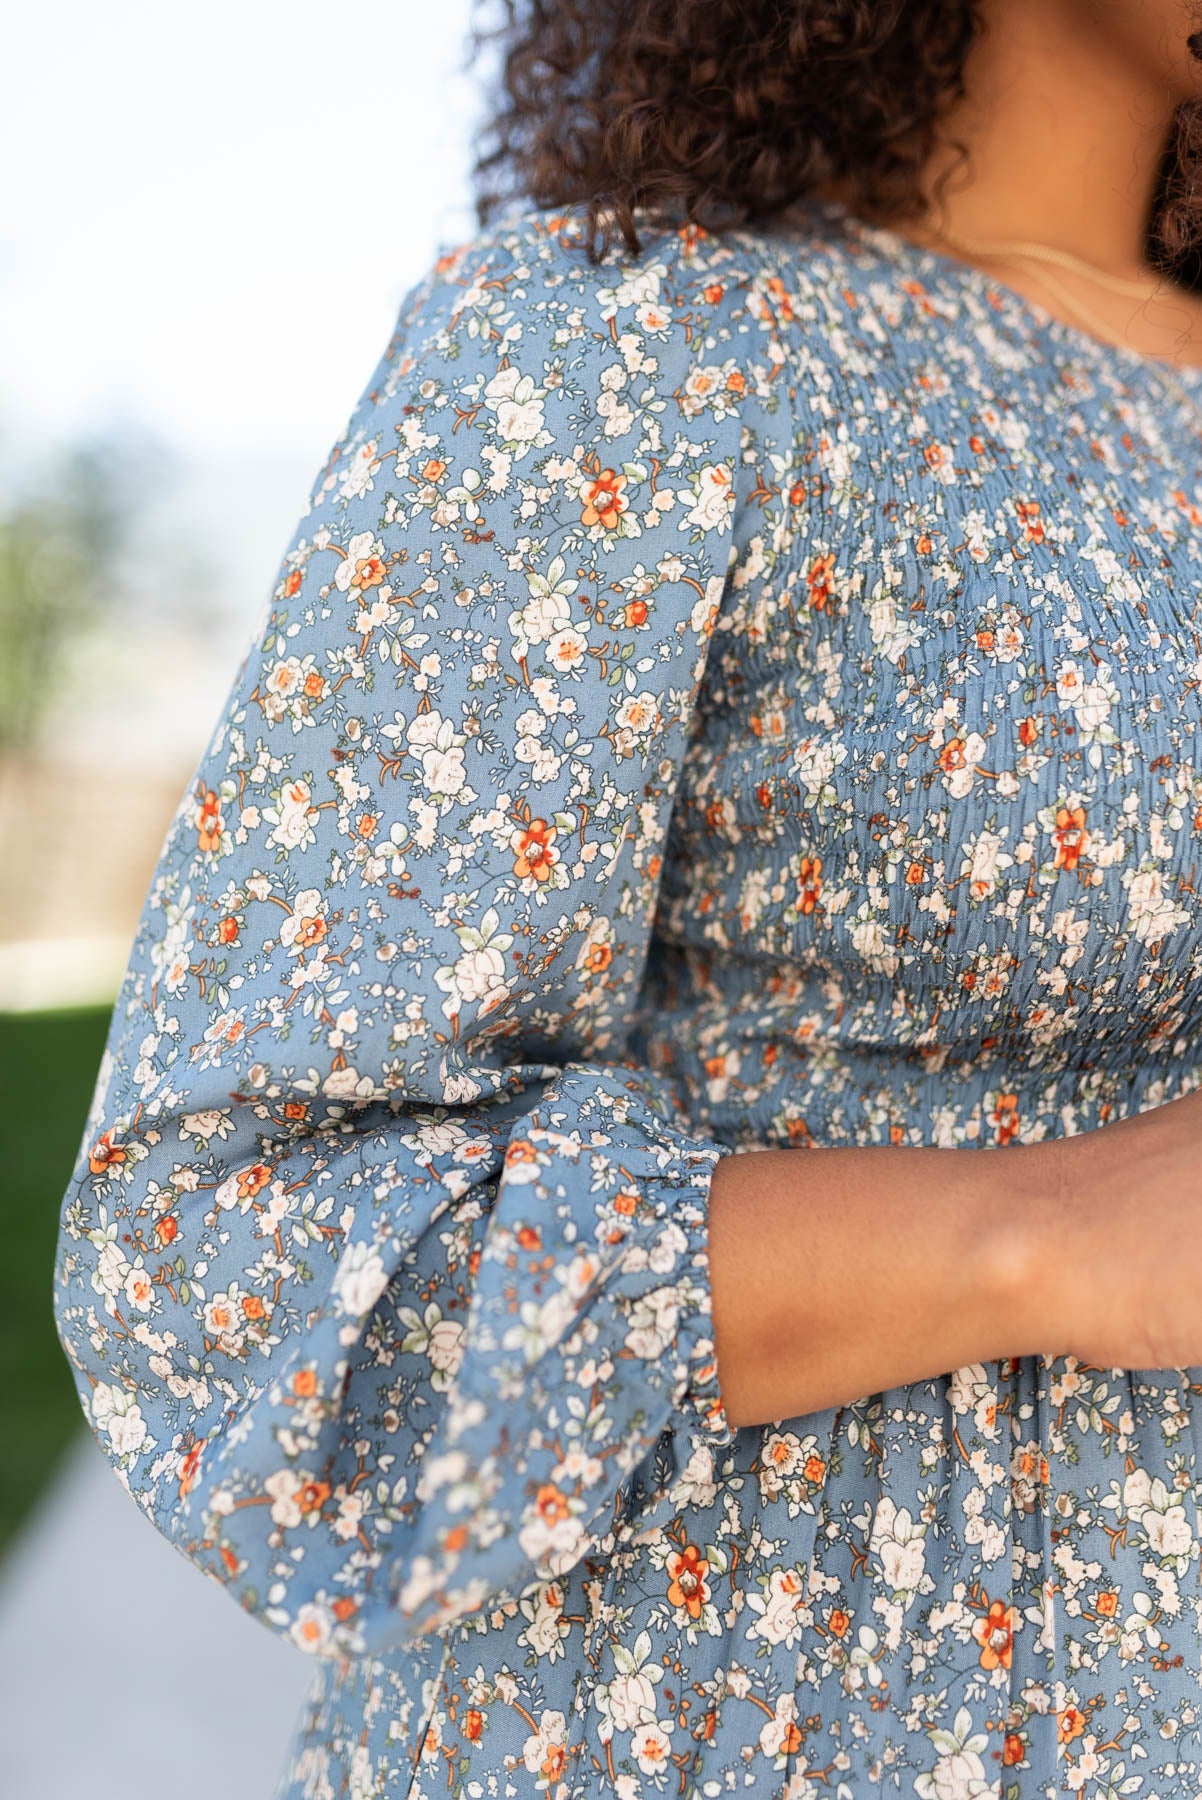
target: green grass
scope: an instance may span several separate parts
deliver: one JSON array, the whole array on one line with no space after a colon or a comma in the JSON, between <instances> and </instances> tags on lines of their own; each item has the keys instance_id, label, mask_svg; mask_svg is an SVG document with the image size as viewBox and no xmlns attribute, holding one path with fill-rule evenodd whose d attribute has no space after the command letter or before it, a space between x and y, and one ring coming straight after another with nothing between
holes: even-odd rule
<instances>
[{"instance_id":1,"label":"green grass","mask_svg":"<svg viewBox=\"0 0 1202 1800\"><path fill-rule=\"evenodd\" d=\"M57 1339L52 1308L52 1272L60 1206L83 1130L104 1044L110 1009L91 1008L35 1015L0 1014L0 1108L3 1120L3 1175L0 1179L0 1406L0 1551L4 1548L40 1493L65 1447L84 1425L69 1366Z\"/></svg>"}]
</instances>

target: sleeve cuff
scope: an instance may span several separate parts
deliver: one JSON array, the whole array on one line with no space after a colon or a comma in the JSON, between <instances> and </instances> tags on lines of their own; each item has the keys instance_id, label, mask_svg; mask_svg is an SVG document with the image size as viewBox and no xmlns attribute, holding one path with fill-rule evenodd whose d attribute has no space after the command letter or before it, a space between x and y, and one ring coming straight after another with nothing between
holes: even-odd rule
<instances>
[{"instance_id":1,"label":"sleeve cuff","mask_svg":"<svg viewBox=\"0 0 1202 1800\"><path fill-rule=\"evenodd\" d=\"M710 1181L725 1148L683 1129L668 1086L647 1072L575 1063L562 1070L513 1130L488 1223L466 1330L466 1347L440 1429L424 1454L418 1478L419 1523L395 1597L409 1636L435 1630L500 1597L514 1598L536 1581L560 1577L589 1553L642 1531L669 1506L679 1483L713 1481L713 1455L735 1436L722 1403L714 1350L707 1224Z\"/></svg>"}]
</instances>

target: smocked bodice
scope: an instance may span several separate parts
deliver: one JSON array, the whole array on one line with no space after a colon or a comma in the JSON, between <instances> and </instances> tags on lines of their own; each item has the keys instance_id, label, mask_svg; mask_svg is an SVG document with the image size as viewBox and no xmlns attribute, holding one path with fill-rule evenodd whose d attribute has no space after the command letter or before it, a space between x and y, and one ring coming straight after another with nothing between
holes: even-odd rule
<instances>
[{"instance_id":1,"label":"smocked bodice","mask_svg":"<svg viewBox=\"0 0 1202 1800\"><path fill-rule=\"evenodd\" d=\"M831 281L820 284L845 345L827 364L815 449L789 475L798 505L780 509L773 539L751 547L719 621L679 789L645 991L650 1058L675 1075L704 1125L732 1141L994 1143L1086 1128L1195 1085L1202 1072L1202 536L1200 373L1170 374L1062 331L1076 351L1049 381L1045 321L1016 296L994 293L937 257L923 259L924 278L892 293L889 355L878 353L869 261L891 254L892 235L852 226L850 241L827 249Z\"/></svg>"}]
</instances>

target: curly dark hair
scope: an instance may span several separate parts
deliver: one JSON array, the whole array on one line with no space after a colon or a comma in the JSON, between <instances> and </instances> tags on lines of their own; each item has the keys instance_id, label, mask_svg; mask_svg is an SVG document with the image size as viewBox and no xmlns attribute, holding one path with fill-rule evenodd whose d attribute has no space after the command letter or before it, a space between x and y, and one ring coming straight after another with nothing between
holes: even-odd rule
<instances>
[{"instance_id":1,"label":"curly dark hair","mask_svg":"<svg viewBox=\"0 0 1202 1800\"><path fill-rule=\"evenodd\" d=\"M595 262L609 247L615 226L632 253L640 248L635 216L682 218L712 230L771 219L818 190L836 192L869 220L913 219L924 209L919 180L947 108L963 94L966 56L981 26L982 0L608 0L501 0L501 22L490 31L477 27L473 44L499 48L500 95L474 164L480 223L517 192L539 206L585 207L589 255ZM1179 106L1148 227L1148 252L1158 266L1196 287L1202 246L1202 195L1194 191L1202 159L1202 104Z\"/></svg>"}]
</instances>

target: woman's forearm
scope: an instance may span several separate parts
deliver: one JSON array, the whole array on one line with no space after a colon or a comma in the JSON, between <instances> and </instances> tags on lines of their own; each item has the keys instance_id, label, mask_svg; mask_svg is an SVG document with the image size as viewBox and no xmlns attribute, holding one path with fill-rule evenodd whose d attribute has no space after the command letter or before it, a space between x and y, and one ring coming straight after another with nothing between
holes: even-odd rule
<instances>
[{"instance_id":1,"label":"woman's forearm","mask_svg":"<svg viewBox=\"0 0 1202 1800\"><path fill-rule=\"evenodd\" d=\"M709 1232L713 1325L719 1385L732 1425L753 1425L803 1414L979 1361L1062 1348L1041 1341L1048 1319L1046 1270L1053 1258L1060 1183L1055 1146L1034 1145L995 1150L887 1148L770 1151L728 1155L716 1167L710 1197Z\"/></svg>"}]
</instances>

